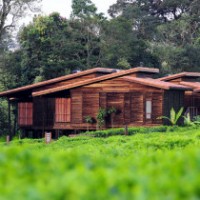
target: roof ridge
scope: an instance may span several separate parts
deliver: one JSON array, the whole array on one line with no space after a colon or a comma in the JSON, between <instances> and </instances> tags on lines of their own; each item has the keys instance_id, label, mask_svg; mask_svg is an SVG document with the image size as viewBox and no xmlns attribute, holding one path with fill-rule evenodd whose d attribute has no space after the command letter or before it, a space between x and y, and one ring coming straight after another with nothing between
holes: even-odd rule
<instances>
[{"instance_id":1,"label":"roof ridge","mask_svg":"<svg viewBox=\"0 0 200 200\"><path fill-rule=\"evenodd\" d=\"M70 85L59 86L52 89L52 88L40 91L34 92L32 94L33 96L37 96L44 95L50 93L56 92L67 89L79 87L85 85L91 84L93 83L102 81L118 77L124 76L128 74L141 71L145 71L149 69L148 68L140 67L136 68L132 68L127 70L123 70L118 72L106 75L99 77L93 78L88 80L80 81L76 83L68 84ZM150 68L156 71L155 72L156 74L158 70L159 72L159 69L155 68ZM54 92L51 92L52 91Z\"/></svg>"}]
</instances>

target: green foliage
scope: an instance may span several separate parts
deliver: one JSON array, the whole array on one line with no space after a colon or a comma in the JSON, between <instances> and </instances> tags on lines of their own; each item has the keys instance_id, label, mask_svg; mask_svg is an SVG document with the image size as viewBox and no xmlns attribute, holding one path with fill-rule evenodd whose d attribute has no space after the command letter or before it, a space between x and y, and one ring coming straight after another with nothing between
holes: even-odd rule
<instances>
[{"instance_id":1,"label":"green foliage","mask_svg":"<svg viewBox=\"0 0 200 200\"><path fill-rule=\"evenodd\" d=\"M193 126L196 124L191 120L190 113L186 113L188 114L185 116L183 116L184 120L184 125L187 126Z\"/></svg>"},{"instance_id":2,"label":"green foliage","mask_svg":"<svg viewBox=\"0 0 200 200\"><path fill-rule=\"evenodd\" d=\"M101 108L100 106L98 113L96 117L97 117L97 120L98 126L100 129L104 126L105 122L105 118L107 114L107 112L105 108Z\"/></svg>"},{"instance_id":3,"label":"green foliage","mask_svg":"<svg viewBox=\"0 0 200 200\"><path fill-rule=\"evenodd\" d=\"M128 135L134 135L139 133L142 134L146 134L156 132L164 133L178 131L182 129L181 127L173 126L174 127L166 126L158 126L154 127L132 127L128 128ZM86 135L88 134L95 137L106 137L120 135L124 135L125 133L125 128L116 128L114 129L101 130L95 131L91 131L86 133ZM85 135L85 133L81 133L84 135Z\"/></svg>"},{"instance_id":4,"label":"green foliage","mask_svg":"<svg viewBox=\"0 0 200 200\"><path fill-rule=\"evenodd\" d=\"M170 113L170 117L162 116L157 119L167 119L173 126L176 125L177 125L179 119L180 119L183 112L183 107L181 107L179 111L176 113L177 112L173 109L175 108L171 108Z\"/></svg>"},{"instance_id":5,"label":"green foliage","mask_svg":"<svg viewBox=\"0 0 200 200\"><path fill-rule=\"evenodd\" d=\"M111 107L107 109L107 113L109 114L113 114L117 112L117 109L115 107Z\"/></svg>"},{"instance_id":6,"label":"green foliage","mask_svg":"<svg viewBox=\"0 0 200 200\"><path fill-rule=\"evenodd\" d=\"M92 124L93 122L93 118L90 116L85 116L84 119L86 123Z\"/></svg>"},{"instance_id":7,"label":"green foliage","mask_svg":"<svg viewBox=\"0 0 200 200\"><path fill-rule=\"evenodd\" d=\"M198 115L193 118L193 123L196 125L200 125L200 116Z\"/></svg>"},{"instance_id":8,"label":"green foliage","mask_svg":"<svg viewBox=\"0 0 200 200\"><path fill-rule=\"evenodd\" d=\"M69 25L66 19L62 17L57 13L53 13L48 16L41 16L35 17L32 23L22 29L19 34L19 40L21 47L22 54L21 69L23 76L23 80L26 84L48 79L63 75L68 71L66 70L72 70L73 68L71 61L73 57L74 50L74 46L73 42L71 38L72 33L69 27Z\"/></svg>"},{"instance_id":9,"label":"green foliage","mask_svg":"<svg viewBox=\"0 0 200 200\"><path fill-rule=\"evenodd\" d=\"M95 13L96 13L97 9L95 5L89 0L73 0L72 3L72 7L73 13L72 11L72 16L76 16L81 18L85 17L89 17Z\"/></svg>"},{"instance_id":10,"label":"green foliage","mask_svg":"<svg viewBox=\"0 0 200 200\"><path fill-rule=\"evenodd\" d=\"M142 199L199 199L199 187L200 183L199 174L200 167L199 163L200 157L200 130L193 128L185 128L167 127L174 129L174 132L167 131L162 133L153 132L150 134L135 134L132 136L116 136L104 138L83 137L85 136L71 138L67 137L63 137L47 145L41 140L32 140L30 139L12 141L7 147L4 143L0 143L0 174L1 178L0 185L1 199L27 199L31 200L40 199ZM159 126L160 130L164 128Z\"/></svg>"},{"instance_id":11,"label":"green foliage","mask_svg":"<svg viewBox=\"0 0 200 200\"><path fill-rule=\"evenodd\" d=\"M117 68L122 69L129 69L130 67L131 66L125 58L120 58L119 60L118 58Z\"/></svg>"},{"instance_id":12,"label":"green foliage","mask_svg":"<svg viewBox=\"0 0 200 200\"><path fill-rule=\"evenodd\" d=\"M0 138L3 134L4 135L8 134L8 119L7 110L8 110L7 106L7 102L4 100L0 99Z\"/></svg>"}]
</instances>

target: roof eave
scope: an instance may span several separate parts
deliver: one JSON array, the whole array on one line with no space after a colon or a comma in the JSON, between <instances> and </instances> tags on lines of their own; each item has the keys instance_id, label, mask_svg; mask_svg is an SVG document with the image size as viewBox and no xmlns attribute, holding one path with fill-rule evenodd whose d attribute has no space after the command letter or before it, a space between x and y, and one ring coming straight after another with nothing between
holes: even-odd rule
<instances>
[{"instance_id":1,"label":"roof eave","mask_svg":"<svg viewBox=\"0 0 200 200\"><path fill-rule=\"evenodd\" d=\"M37 88L52 84L66 80L72 79L78 77L86 75L93 73L105 73L109 74L116 73L116 69L108 68L92 68L94 69L85 70L87 71L82 71L78 73L70 74L63 76L48 80L40 82L37 83L24 86L13 89L8 90L6 91L0 92L0 97L13 97L15 93L18 93L23 92L27 90L30 90L37 89Z\"/></svg>"}]
</instances>

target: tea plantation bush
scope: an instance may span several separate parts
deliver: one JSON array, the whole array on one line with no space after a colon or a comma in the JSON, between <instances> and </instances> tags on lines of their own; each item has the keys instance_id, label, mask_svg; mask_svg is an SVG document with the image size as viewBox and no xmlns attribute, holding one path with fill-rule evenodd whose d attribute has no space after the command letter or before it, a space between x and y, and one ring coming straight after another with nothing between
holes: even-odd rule
<instances>
[{"instance_id":1,"label":"tea plantation bush","mask_svg":"<svg viewBox=\"0 0 200 200\"><path fill-rule=\"evenodd\" d=\"M187 127L171 126L157 126L155 127L131 127L127 129L127 134L129 135L133 135L139 133L147 134L148 133L159 132L163 133L167 132L171 132L185 130L186 128ZM109 129L105 130L91 131L81 133L81 134L86 135L90 135L96 137L105 137L117 135L125 135L125 128L117 128L115 129ZM188 125L187 130L192 129L192 130L197 129L198 129L198 126L194 127L189 127Z\"/></svg>"},{"instance_id":2,"label":"tea plantation bush","mask_svg":"<svg viewBox=\"0 0 200 200\"><path fill-rule=\"evenodd\" d=\"M130 136L116 136L104 138L91 137L81 136L72 138L64 137L47 145L41 140L35 140L27 139L14 141L8 145L4 143L0 143L0 199L31 200L58 200L70 199L92 200L117 199L121 200L138 199L144 200L169 199L200 199L200 130L196 129L183 129L177 130L145 134L138 133Z\"/></svg>"}]
</instances>

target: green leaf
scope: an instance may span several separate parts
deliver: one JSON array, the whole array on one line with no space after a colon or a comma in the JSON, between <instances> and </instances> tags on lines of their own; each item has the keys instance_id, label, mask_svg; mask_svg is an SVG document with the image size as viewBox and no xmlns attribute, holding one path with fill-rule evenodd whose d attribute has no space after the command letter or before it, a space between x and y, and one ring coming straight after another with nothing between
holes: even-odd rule
<instances>
[{"instance_id":1,"label":"green leaf","mask_svg":"<svg viewBox=\"0 0 200 200\"><path fill-rule=\"evenodd\" d=\"M176 124L181 116L183 112L183 107L181 107L177 114L175 116L175 122L174 120L175 124Z\"/></svg>"}]
</instances>

